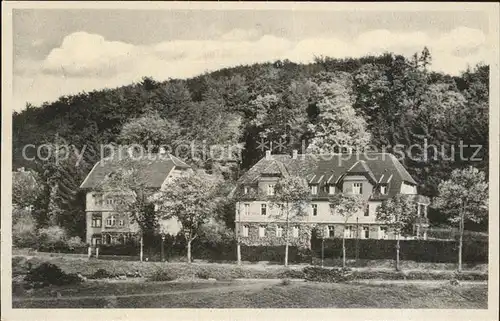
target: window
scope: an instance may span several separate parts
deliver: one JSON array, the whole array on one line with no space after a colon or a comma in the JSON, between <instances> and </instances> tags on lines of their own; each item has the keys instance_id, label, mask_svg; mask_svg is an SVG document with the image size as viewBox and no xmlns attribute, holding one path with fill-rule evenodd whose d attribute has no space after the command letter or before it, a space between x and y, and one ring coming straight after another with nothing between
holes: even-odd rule
<instances>
[{"instance_id":1,"label":"window","mask_svg":"<svg viewBox=\"0 0 500 321\"><path fill-rule=\"evenodd\" d=\"M335 211L335 205L333 204L329 204L329 209L331 214L334 215Z\"/></svg>"},{"instance_id":2,"label":"window","mask_svg":"<svg viewBox=\"0 0 500 321\"><path fill-rule=\"evenodd\" d=\"M277 226L276 229L276 237L282 237L283 235L283 227L279 226Z\"/></svg>"},{"instance_id":3,"label":"window","mask_svg":"<svg viewBox=\"0 0 500 321\"><path fill-rule=\"evenodd\" d=\"M347 238L352 238L353 236L353 230L351 226L345 226L344 229L344 237Z\"/></svg>"},{"instance_id":4,"label":"window","mask_svg":"<svg viewBox=\"0 0 500 321\"><path fill-rule=\"evenodd\" d=\"M380 193L383 195L387 194L387 186L385 185L381 185L380 188Z\"/></svg>"},{"instance_id":5,"label":"window","mask_svg":"<svg viewBox=\"0 0 500 321\"><path fill-rule=\"evenodd\" d=\"M316 195L317 193L317 185L311 185L311 194Z\"/></svg>"},{"instance_id":6,"label":"window","mask_svg":"<svg viewBox=\"0 0 500 321\"><path fill-rule=\"evenodd\" d=\"M249 215L250 213L249 208L250 210L250 204L244 204L244 215Z\"/></svg>"},{"instance_id":7,"label":"window","mask_svg":"<svg viewBox=\"0 0 500 321\"><path fill-rule=\"evenodd\" d=\"M244 188L244 192L245 196L247 193L248 195L249 189L246 185Z\"/></svg>"},{"instance_id":8,"label":"window","mask_svg":"<svg viewBox=\"0 0 500 321\"><path fill-rule=\"evenodd\" d=\"M387 239L387 228L382 226L380 227L379 228L379 238L382 239Z\"/></svg>"},{"instance_id":9,"label":"window","mask_svg":"<svg viewBox=\"0 0 500 321\"><path fill-rule=\"evenodd\" d=\"M299 228L298 226L294 226L292 230L292 236L295 238L299 237Z\"/></svg>"},{"instance_id":10,"label":"window","mask_svg":"<svg viewBox=\"0 0 500 321\"><path fill-rule=\"evenodd\" d=\"M102 226L102 219L100 214L93 214L92 216L91 227L97 228Z\"/></svg>"},{"instance_id":11,"label":"window","mask_svg":"<svg viewBox=\"0 0 500 321\"><path fill-rule=\"evenodd\" d=\"M370 209L369 205L366 205L365 212L364 210L364 215L365 217L369 216L369 209Z\"/></svg>"},{"instance_id":12,"label":"window","mask_svg":"<svg viewBox=\"0 0 500 321\"><path fill-rule=\"evenodd\" d=\"M112 215L108 217L106 221L106 225L109 226L114 226L116 222L116 217L113 215Z\"/></svg>"},{"instance_id":13,"label":"window","mask_svg":"<svg viewBox=\"0 0 500 321\"><path fill-rule=\"evenodd\" d=\"M267 195L274 195L274 186L276 185L272 184L270 184L266 187L268 187L267 191Z\"/></svg>"},{"instance_id":14,"label":"window","mask_svg":"<svg viewBox=\"0 0 500 321\"><path fill-rule=\"evenodd\" d=\"M353 183L353 194L362 194L362 183Z\"/></svg>"},{"instance_id":15,"label":"window","mask_svg":"<svg viewBox=\"0 0 500 321\"><path fill-rule=\"evenodd\" d=\"M124 226L124 220L122 219L120 219L118 223L119 223L119 226Z\"/></svg>"},{"instance_id":16,"label":"window","mask_svg":"<svg viewBox=\"0 0 500 321\"><path fill-rule=\"evenodd\" d=\"M362 238L367 239L369 238L369 227L365 227L367 226L363 227L363 229Z\"/></svg>"},{"instance_id":17,"label":"window","mask_svg":"<svg viewBox=\"0 0 500 321\"><path fill-rule=\"evenodd\" d=\"M312 209L312 214L313 216L317 216L318 213L317 204L313 204L311 205Z\"/></svg>"},{"instance_id":18,"label":"window","mask_svg":"<svg viewBox=\"0 0 500 321\"><path fill-rule=\"evenodd\" d=\"M105 234L104 240L104 244L111 244L111 237L108 233L106 236Z\"/></svg>"},{"instance_id":19,"label":"window","mask_svg":"<svg viewBox=\"0 0 500 321\"><path fill-rule=\"evenodd\" d=\"M335 232L334 226L328 226L328 236L329 238L333 238L335 234L334 232Z\"/></svg>"},{"instance_id":20,"label":"window","mask_svg":"<svg viewBox=\"0 0 500 321\"><path fill-rule=\"evenodd\" d=\"M242 236L244 237L248 237L249 233L249 229L248 225L243 225L242 228Z\"/></svg>"},{"instance_id":21,"label":"window","mask_svg":"<svg viewBox=\"0 0 500 321\"><path fill-rule=\"evenodd\" d=\"M266 215L267 213L267 204L261 204L261 215Z\"/></svg>"},{"instance_id":22,"label":"window","mask_svg":"<svg viewBox=\"0 0 500 321\"><path fill-rule=\"evenodd\" d=\"M330 195L335 194L335 186L333 185L329 185L328 188L328 192Z\"/></svg>"},{"instance_id":23,"label":"window","mask_svg":"<svg viewBox=\"0 0 500 321\"><path fill-rule=\"evenodd\" d=\"M259 237L265 237L266 233L266 227L262 225L260 225L259 228Z\"/></svg>"}]
</instances>

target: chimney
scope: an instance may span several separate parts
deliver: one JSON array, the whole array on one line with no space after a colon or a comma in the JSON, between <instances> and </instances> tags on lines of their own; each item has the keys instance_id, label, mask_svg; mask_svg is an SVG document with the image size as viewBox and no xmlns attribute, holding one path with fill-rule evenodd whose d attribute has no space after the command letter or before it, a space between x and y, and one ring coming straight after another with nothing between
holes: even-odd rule
<instances>
[{"instance_id":1,"label":"chimney","mask_svg":"<svg viewBox=\"0 0 500 321\"><path fill-rule=\"evenodd\" d=\"M293 150L292 155L292 159L297 159L298 154L298 150Z\"/></svg>"},{"instance_id":2,"label":"chimney","mask_svg":"<svg viewBox=\"0 0 500 321\"><path fill-rule=\"evenodd\" d=\"M270 160L271 158L271 150L266 150L266 154L265 158L266 160Z\"/></svg>"}]
</instances>

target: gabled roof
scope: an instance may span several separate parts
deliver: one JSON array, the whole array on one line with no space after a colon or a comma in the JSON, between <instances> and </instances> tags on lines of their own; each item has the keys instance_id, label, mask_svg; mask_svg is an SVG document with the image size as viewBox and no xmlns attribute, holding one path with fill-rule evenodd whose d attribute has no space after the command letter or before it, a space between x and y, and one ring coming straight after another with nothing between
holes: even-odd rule
<instances>
[{"instance_id":1,"label":"gabled roof","mask_svg":"<svg viewBox=\"0 0 500 321\"><path fill-rule=\"evenodd\" d=\"M364 160L359 160L352 166L348 169L346 173L349 174L357 174L366 175L373 183L377 183L374 175Z\"/></svg>"},{"instance_id":2,"label":"gabled roof","mask_svg":"<svg viewBox=\"0 0 500 321\"><path fill-rule=\"evenodd\" d=\"M281 154L271 155L269 159L262 158L239 179L239 184L251 184L257 181L262 174L272 168L277 168L277 165L271 165L277 161L284 165L289 174L300 176L307 180L311 184L317 184L321 185L332 184L337 184L346 174L353 173L365 173L375 183L390 183L388 193L391 196L399 193L402 181L412 185L417 185L414 180L395 156L387 153L364 153L358 154L354 153L352 154L321 154L317 155L309 154L299 154L295 159L286 154Z\"/></svg>"},{"instance_id":3,"label":"gabled roof","mask_svg":"<svg viewBox=\"0 0 500 321\"><path fill-rule=\"evenodd\" d=\"M147 155L141 158L137 157L125 159L131 167L132 166L138 170L139 179L143 181L147 187L156 188L160 188L171 171L175 168L187 168L191 167L181 160L174 156L169 154L155 154L151 155ZM106 176L118 170L123 168L123 159L121 160L110 158L106 158L96 163L81 185L80 188L84 189L97 187L103 180Z\"/></svg>"}]
</instances>

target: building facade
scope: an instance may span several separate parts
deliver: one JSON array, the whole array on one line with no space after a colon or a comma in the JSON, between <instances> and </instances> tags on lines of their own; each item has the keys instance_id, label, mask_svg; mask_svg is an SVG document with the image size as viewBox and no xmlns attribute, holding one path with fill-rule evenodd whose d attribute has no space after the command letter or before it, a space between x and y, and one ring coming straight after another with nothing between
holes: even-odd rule
<instances>
[{"instance_id":1,"label":"building facade","mask_svg":"<svg viewBox=\"0 0 500 321\"><path fill-rule=\"evenodd\" d=\"M119 203L123 199L121 195L114 197L98 187L107 176L113 174L120 166L120 161L113 159L103 159L96 164L79 188L86 189L86 242L94 246L102 244L108 245L119 244L123 244L130 240L137 241L139 229L137 223L132 221L130 213L125 212L118 210L120 208ZM177 177L190 170L189 166L181 160L167 153L154 157L133 158L132 165L137 169L138 175L146 187L152 190L160 190L168 181Z\"/></svg>"},{"instance_id":2,"label":"building facade","mask_svg":"<svg viewBox=\"0 0 500 321\"><path fill-rule=\"evenodd\" d=\"M312 231L324 238L343 237L349 238L392 239L394 235L386 225L376 220L376 209L385 200L397 194L407 194L412 196L419 216L414 227L415 237L426 238L428 198L417 194L417 184L394 155L386 153L314 155L309 154L273 155L268 151L265 156L240 178L237 190L239 197L236 207L235 224L243 243L250 245L283 245L285 233L285 220L280 215L280 210L269 200L274 194L274 186L279 178L285 175L296 175L305 178L309 184L311 201L304 214L290 223L290 240L293 245L302 245L309 242ZM338 193L359 194L366 200L367 206L349 219L346 225L344 218L336 213L329 201L330 197Z\"/></svg>"}]
</instances>

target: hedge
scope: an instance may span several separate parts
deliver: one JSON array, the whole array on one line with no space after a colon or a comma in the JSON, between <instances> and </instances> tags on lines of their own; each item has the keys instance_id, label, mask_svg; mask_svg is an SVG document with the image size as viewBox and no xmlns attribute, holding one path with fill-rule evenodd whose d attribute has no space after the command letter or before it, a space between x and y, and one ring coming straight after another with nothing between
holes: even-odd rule
<instances>
[{"instance_id":1,"label":"hedge","mask_svg":"<svg viewBox=\"0 0 500 321\"><path fill-rule=\"evenodd\" d=\"M400 240L400 260L406 260L420 262L449 263L456 262L458 257L458 242L454 241L436 240ZM356 258L356 246L358 249L358 259L364 259L374 260L381 259L395 259L396 251L396 240L358 239L346 239L346 254L347 258ZM488 263L488 242L478 240L472 241L468 240L463 242L463 262L476 263ZM338 258L342 256L342 239L324 239L324 258ZM316 257L321 257L321 239L316 240L312 240L312 245L313 251Z\"/></svg>"}]
</instances>

